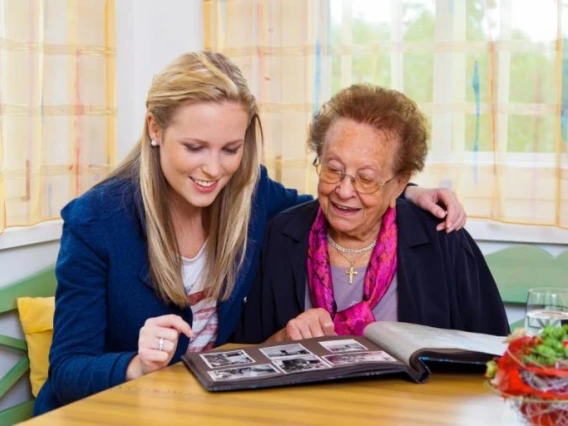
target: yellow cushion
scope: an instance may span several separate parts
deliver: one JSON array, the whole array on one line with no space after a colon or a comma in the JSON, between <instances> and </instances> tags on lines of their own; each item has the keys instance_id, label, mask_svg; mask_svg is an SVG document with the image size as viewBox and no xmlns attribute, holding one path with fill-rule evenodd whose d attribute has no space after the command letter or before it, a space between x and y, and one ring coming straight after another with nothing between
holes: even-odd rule
<instances>
[{"instance_id":1,"label":"yellow cushion","mask_svg":"<svg viewBox=\"0 0 568 426\"><path fill-rule=\"evenodd\" d=\"M53 321L55 305L55 297L22 297L17 299L17 303L20 320L27 344L28 348L28 354L30 361L30 379L32 390L32 395L36 396L46 380L48 375L48 371L49 361L48 357L53 335Z\"/></svg>"}]
</instances>

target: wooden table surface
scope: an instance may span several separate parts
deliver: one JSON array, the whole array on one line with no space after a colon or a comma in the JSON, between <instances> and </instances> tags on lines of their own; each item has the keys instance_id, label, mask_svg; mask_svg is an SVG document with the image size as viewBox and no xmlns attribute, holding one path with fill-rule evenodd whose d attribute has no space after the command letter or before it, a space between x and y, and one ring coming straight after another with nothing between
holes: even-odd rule
<instances>
[{"instance_id":1,"label":"wooden table surface","mask_svg":"<svg viewBox=\"0 0 568 426\"><path fill-rule=\"evenodd\" d=\"M180 425L328 425L337 424L357 426L370 424L391 425L517 425L524 424L510 406L486 387L482 375L434 372L427 384L416 384L398 376L271 389L215 393L206 392L183 365L179 363L165 369L100 393L24 423L29 426L48 425L131 425L136 426L157 424Z\"/></svg>"}]
</instances>

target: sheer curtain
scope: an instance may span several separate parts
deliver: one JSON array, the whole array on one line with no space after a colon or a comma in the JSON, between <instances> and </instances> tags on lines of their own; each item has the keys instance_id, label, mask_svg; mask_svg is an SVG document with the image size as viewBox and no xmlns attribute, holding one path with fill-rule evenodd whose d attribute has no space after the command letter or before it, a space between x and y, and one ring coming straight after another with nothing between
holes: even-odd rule
<instances>
[{"instance_id":1,"label":"sheer curtain","mask_svg":"<svg viewBox=\"0 0 568 426\"><path fill-rule=\"evenodd\" d=\"M57 218L61 209L70 199L79 195L101 178L115 162L115 0L0 0L0 233L7 227L29 225Z\"/></svg>"},{"instance_id":2,"label":"sheer curtain","mask_svg":"<svg viewBox=\"0 0 568 426\"><path fill-rule=\"evenodd\" d=\"M242 69L253 92L258 100L265 138L264 155L263 160L273 178L304 192L314 192L317 178L306 149L306 131L313 112L330 94L329 89L323 94L322 88L329 86L329 72L322 72L323 68L329 69L330 63L324 52L329 36L328 14L329 6L327 1L314 0L290 1L227 1L205 0L205 47L228 55Z\"/></svg>"},{"instance_id":3,"label":"sheer curtain","mask_svg":"<svg viewBox=\"0 0 568 426\"><path fill-rule=\"evenodd\" d=\"M566 45L568 6L562 0L541 0L536 7L533 0L310 0L205 0L206 47L225 53L241 66L259 100L266 133L265 161L275 178L302 191L314 192L316 179L305 149L306 129L314 110L340 88L359 82L370 82L404 91L429 116L431 127L431 149L425 171L414 179L423 185L452 187L464 203L470 217L485 218L503 222L568 228L568 97Z\"/></svg>"}]
</instances>

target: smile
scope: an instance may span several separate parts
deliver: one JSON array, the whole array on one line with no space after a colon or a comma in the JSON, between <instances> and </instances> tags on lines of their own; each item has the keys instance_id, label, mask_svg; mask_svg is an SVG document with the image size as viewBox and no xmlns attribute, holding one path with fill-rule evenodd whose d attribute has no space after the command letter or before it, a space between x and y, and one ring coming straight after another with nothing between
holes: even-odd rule
<instances>
[{"instance_id":1,"label":"smile","mask_svg":"<svg viewBox=\"0 0 568 426\"><path fill-rule=\"evenodd\" d=\"M217 181L213 181L201 180L196 178L190 177L190 179L196 183L198 185L202 187L208 188L211 187L217 183Z\"/></svg>"},{"instance_id":2,"label":"smile","mask_svg":"<svg viewBox=\"0 0 568 426\"><path fill-rule=\"evenodd\" d=\"M344 212L348 213L352 213L356 212L360 210L360 208L358 208L346 206L332 202L331 204L337 209Z\"/></svg>"}]
</instances>

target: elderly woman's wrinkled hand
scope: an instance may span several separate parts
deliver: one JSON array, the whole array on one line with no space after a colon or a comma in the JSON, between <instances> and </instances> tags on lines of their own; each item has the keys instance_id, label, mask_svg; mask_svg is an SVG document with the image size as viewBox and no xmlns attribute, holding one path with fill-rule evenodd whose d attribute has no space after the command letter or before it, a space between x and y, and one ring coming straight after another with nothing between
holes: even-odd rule
<instances>
[{"instance_id":1,"label":"elderly woman's wrinkled hand","mask_svg":"<svg viewBox=\"0 0 568 426\"><path fill-rule=\"evenodd\" d=\"M315 337L330 336L336 336L333 320L328 312L321 308L313 308L304 312L288 322L286 327L274 335L269 341L277 342L298 340Z\"/></svg>"},{"instance_id":2,"label":"elderly woman's wrinkled hand","mask_svg":"<svg viewBox=\"0 0 568 426\"><path fill-rule=\"evenodd\" d=\"M419 207L430 212L435 216L441 219L446 218L437 227L437 231L445 230L449 232L463 228L465 225L467 217L466 212L453 191L447 188L437 188L433 189L423 188L416 186L408 186L405 191L405 197Z\"/></svg>"}]
</instances>

